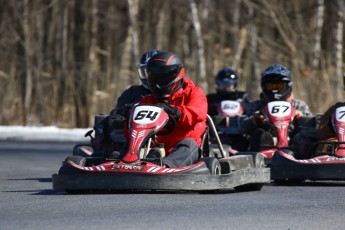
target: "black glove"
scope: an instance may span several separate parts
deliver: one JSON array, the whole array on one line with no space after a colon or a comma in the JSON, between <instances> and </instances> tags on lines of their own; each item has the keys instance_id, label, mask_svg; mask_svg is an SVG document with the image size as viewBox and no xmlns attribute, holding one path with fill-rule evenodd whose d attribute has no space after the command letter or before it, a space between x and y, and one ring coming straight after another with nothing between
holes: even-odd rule
<instances>
[{"instance_id":1,"label":"black glove","mask_svg":"<svg viewBox=\"0 0 345 230\"><path fill-rule=\"evenodd\" d=\"M172 116L177 122L180 119L181 115L181 114L180 110L165 103L158 103L160 104L156 104L156 106L160 107L170 116Z\"/></svg>"},{"instance_id":2,"label":"black glove","mask_svg":"<svg viewBox=\"0 0 345 230\"><path fill-rule=\"evenodd\" d=\"M253 116L254 121L253 119L253 121L256 126L261 126L267 122L262 112L260 111L256 111Z\"/></svg>"},{"instance_id":3,"label":"black glove","mask_svg":"<svg viewBox=\"0 0 345 230\"><path fill-rule=\"evenodd\" d=\"M108 123L107 127L108 126L110 130L113 129L123 129L124 123L126 119L122 116L118 114L113 114L115 115L110 115L108 118Z\"/></svg>"}]
</instances>

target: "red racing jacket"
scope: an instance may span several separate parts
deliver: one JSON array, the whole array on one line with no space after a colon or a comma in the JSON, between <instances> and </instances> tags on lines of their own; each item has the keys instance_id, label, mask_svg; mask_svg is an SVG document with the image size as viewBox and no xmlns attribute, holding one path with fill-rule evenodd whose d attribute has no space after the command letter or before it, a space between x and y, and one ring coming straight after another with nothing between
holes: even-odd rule
<instances>
[{"instance_id":1,"label":"red racing jacket","mask_svg":"<svg viewBox=\"0 0 345 230\"><path fill-rule=\"evenodd\" d=\"M175 129L172 132L165 135L161 135L156 138L159 143L164 143L166 152L169 154L178 142L185 138L193 138L197 143L199 147L201 146L202 136L206 130L207 112L208 108L207 99L202 89L194 84L193 81L187 78L184 78L184 83L182 87L171 96L168 100L164 102L175 108L179 109L181 113L181 118L177 121ZM157 100L151 95L149 95L140 100L138 104L153 104L162 103L162 101ZM125 128L125 136L128 137L128 129Z\"/></svg>"}]
</instances>

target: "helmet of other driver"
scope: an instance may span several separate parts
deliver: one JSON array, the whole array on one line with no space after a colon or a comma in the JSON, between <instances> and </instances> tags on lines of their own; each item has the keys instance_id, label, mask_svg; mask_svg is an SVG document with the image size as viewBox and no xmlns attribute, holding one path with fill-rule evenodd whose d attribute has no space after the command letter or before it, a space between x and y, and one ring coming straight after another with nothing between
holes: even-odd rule
<instances>
[{"instance_id":1,"label":"helmet of other driver","mask_svg":"<svg viewBox=\"0 0 345 230\"><path fill-rule=\"evenodd\" d=\"M158 53L151 57L147 64L147 73L149 86L153 96L157 99L165 99L169 97L174 94L177 90L181 88L183 84L183 79L185 74L185 70L183 65L181 61L175 54L168 52L163 51Z\"/></svg>"},{"instance_id":2,"label":"helmet of other driver","mask_svg":"<svg viewBox=\"0 0 345 230\"><path fill-rule=\"evenodd\" d=\"M140 80L142 84L145 88L149 89L149 87L147 79L146 66L149 59L154 55L162 51L158 50L148 50L150 51L146 51L141 57L137 66L138 71L138 75Z\"/></svg>"},{"instance_id":3,"label":"helmet of other driver","mask_svg":"<svg viewBox=\"0 0 345 230\"><path fill-rule=\"evenodd\" d=\"M292 84L293 86L292 76L290 70L286 67L280 64L273 64L263 71L261 75L261 86L264 96L270 101L284 100L285 101L289 98L292 92Z\"/></svg>"},{"instance_id":4,"label":"helmet of other driver","mask_svg":"<svg viewBox=\"0 0 345 230\"><path fill-rule=\"evenodd\" d=\"M222 68L217 74L215 78L216 88L217 93L223 93L236 91L238 86L238 77L236 71L230 68Z\"/></svg>"}]
</instances>

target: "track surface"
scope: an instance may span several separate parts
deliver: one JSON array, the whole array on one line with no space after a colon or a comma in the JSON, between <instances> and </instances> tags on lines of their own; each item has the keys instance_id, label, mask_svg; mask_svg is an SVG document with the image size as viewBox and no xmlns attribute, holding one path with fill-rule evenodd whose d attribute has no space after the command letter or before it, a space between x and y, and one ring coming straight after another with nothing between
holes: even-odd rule
<instances>
[{"instance_id":1,"label":"track surface","mask_svg":"<svg viewBox=\"0 0 345 230\"><path fill-rule=\"evenodd\" d=\"M241 193L230 191L218 194L180 193L124 193L73 195L67 195L61 191L52 191L51 175L57 172L63 159L71 153L74 143L0 142L0 229L66 229L175 229L285 229L344 229L345 223L344 213L345 193L345 182L308 182L293 186L285 186L265 185L261 191Z\"/></svg>"}]
</instances>

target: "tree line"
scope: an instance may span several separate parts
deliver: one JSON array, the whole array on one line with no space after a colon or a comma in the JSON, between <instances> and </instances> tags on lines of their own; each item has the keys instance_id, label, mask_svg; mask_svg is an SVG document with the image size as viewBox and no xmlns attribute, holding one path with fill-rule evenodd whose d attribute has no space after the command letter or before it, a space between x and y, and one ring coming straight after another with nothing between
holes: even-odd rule
<instances>
[{"instance_id":1,"label":"tree line","mask_svg":"<svg viewBox=\"0 0 345 230\"><path fill-rule=\"evenodd\" d=\"M322 0L297 1L267 0L116 0L18 0L12 1L0 0L1 5L0 12L0 81L2 88L0 92L0 125L56 125L62 127L92 127L94 114L107 113L114 107L119 95L130 85L139 83L136 66L141 54L150 49L155 49L171 51L181 58L186 68L186 77L190 78L203 88L206 94L214 91L214 76L222 67L232 67L238 71L240 79L240 88L248 91L253 99L257 99L260 92L260 73L272 63L280 63L292 70L294 83L293 88L295 97L306 101L314 113L321 113L334 102L343 100L342 74L344 70L343 49L345 1L341 0L326 1Z\"/></svg>"}]
</instances>

